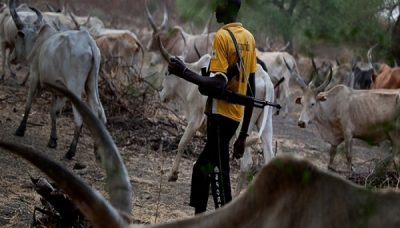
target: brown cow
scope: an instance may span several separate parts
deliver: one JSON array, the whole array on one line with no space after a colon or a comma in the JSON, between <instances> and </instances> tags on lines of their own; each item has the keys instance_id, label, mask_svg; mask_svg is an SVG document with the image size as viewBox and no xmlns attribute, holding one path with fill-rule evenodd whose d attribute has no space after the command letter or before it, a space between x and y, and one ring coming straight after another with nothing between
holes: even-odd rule
<instances>
[{"instance_id":1,"label":"brown cow","mask_svg":"<svg viewBox=\"0 0 400 228\"><path fill-rule=\"evenodd\" d=\"M373 74L373 81L371 87L373 89L396 89L400 88L400 69L399 67L395 67L393 68L389 66L386 64L380 64L379 69L378 71Z\"/></svg>"}]
</instances>

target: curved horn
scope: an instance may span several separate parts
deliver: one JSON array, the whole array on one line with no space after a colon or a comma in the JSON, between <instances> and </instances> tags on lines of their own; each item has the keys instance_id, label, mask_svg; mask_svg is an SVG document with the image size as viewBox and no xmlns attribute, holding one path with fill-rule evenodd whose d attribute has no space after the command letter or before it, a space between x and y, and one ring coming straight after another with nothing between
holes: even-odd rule
<instances>
[{"instance_id":1,"label":"curved horn","mask_svg":"<svg viewBox=\"0 0 400 228\"><path fill-rule=\"evenodd\" d=\"M81 28L79 23L78 22L72 12L69 11L68 13L70 17L75 25L77 30L81 30L79 29Z\"/></svg>"},{"instance_id":2,"label":"curved horn","mask_svg":"<svg viewBox=\"0 0 400 228\"><path fill-rule=\"evenodd\" d=\"M103 123L83 102L63 86L62 88L51 84L45 83L46 86L59 94L61 94L69 98L78 110L84 121L84 122L88 127L97 146L97 153L100 157L100 163L106 174L106 188L109 194L111 204L117 209L127 214L131 214L132 204L132 191L128 176L127 171L117 148L109 133ZM97 208L93 208L94 211Z\"/></svg>"},{"instance_id":3,"label":"curved horn","mask_svg":"<svg viewBox=\"0 0 400 228\"><path fill-rule=\"evenodd\" d=\"M168 21L168 15L167 6L164 0L164 11L162 24L160 26L160 30L162 30L166 29Z\"/></svg>"},{"instance_id":4,"label":"curved horn","mask_svg":"<svg viewBox=\"0 0 400 228\"><path fill-rule=\"evenodd\" d=\"M145 3L145 7L147 18L152 28L154 33L157 33L158 31L158 29L150 12L148 6L148 0L146 0Z\"/></svg>"},{"instance_id":5,"label":"curved horn","mask_svg":"<svg viewBox=\"0 0 400 228\"><path fill-rule=\"evenodd\" d=\"M34 11L38 18L37 19L37 20L33 23L38 25L41 24L43 20L43 16L41 12L37 9L33 7L28 7L33 11Z\"/></svg>"},{"instance_id":6,"label":"curved horn","mask_svg":"<svg viewBox=\"0 0 400 228\"><path fill-rule=\"evenodd\" d=\"M15 0L9 0L9 7L10 13L15 24L18 30L20 30L24 28L24 24L21 20L19 16L16 11L16 5Z\"/></svg>"},{"instance_id":7,"label":"curved horn","mask_svg":"<svg viewBox=\"0 0 400 228\"><path fill-rule=\"evenodd\" d=\"M290 41L289 41L284 45L286 46L284 46L278 50L278 52L282 52L286 50L290 45Z\"/></svg>"},{"instance_id":8,"label":"curved horn","mask_svg":"<svg viewBox=\"0 0 400 228\"><path fill-rule=\"evenodd\" d=\"M111 206L109 202L102 197L98 192L93 191L93 189L80 178L65 168L65 167L49 158L42 153L38 152L31 147L14 144L0 140L0 147L1 147L27 160L37 167L57 183L57 185L65 191L72 200L73 202L92 223L96 227L121 227L125 224L122 218L115 209Z\"/></svg>"},{"instance_id":9,"label":"curved horn","mask_svg":"<svg viewBox=\"0 0 400 228\"><path fill-rule=\"evenodd\" d=\"M316 66L316 64L314 58L312 58L312 62L313 70L317 72L318 70Z\"/></svg>"},{"instance_id":10,"label":"curved horn","mask_svg":"<svg viewBox=\"0 0 400 228\"><path fill-rule=\"evenodd\" d=\"M168 62L170 62L170 60L172 57L172 55L168 53L168 52L163 45L160 38L158 37L157 37L159 45L159 48L162 55L164 59Z\"/></svg>"},{"instance_id":11,"label":"curved horn","mask_svg":"<svg viewBox=\"0 0 400 228\"><path fill-rule=\"evenodd\" d=\"M331 80L333 75L333 71L331 66L330 68L330 71L327 79L318 87L316 89L317 92L320 92L325 91L323 90L327 87Z\"/></svg>"},{"instance_id":12,"label":"curved horn","mask_svg":"<svg viewBox=\"0 0 400 228\"><path fill-rule=\"evenodd\" d=\"M45 3L47 10L48 8L49 12L56 12L56 11L53 6L50 6L52 5L48 2L46 2L46 5Z\"/></svg>"},{"instance_id":13,"label":"curved horn","mask_svg":"<svg viewBox=\"0 0 400 228\"><path fill-rule=\"evenodd\" d=\"M201 58L201 55L197 47L196 42L194 42L194 49L199 59Z\"/></svg>"},{"instance_id":14,"label":"curved horn","mask_svg":"<svg viewBox=\"0 0 400 228\"><path fill-rule=\"evenodd\" d=\"M298 72L294 72L294 70L290 67L285 58L283 58L285 64L291 74L291 75L295 75L295 80L301 88L303 90L307 89L308 87L304 80L296 73Z\"/></svg>"},{"instance_id":15,"label":"curved horn","mask_svg":"<svg viewBox=\"0 0 400 228\"><path fill-rule=\"evenodd\" d=\"M378 46L378 43L374 45L368 50L367 54L368 62L368 63L371 68L374 69L373 65L372 54L373 49L377 46Z\"/></svg>"}]
</instances>

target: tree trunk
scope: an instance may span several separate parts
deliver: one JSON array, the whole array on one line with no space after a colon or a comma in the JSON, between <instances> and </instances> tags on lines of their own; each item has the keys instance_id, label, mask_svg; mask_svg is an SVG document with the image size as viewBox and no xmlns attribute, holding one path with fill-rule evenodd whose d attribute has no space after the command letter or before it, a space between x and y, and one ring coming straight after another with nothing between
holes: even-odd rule
<instances>
[{"instance_id":1,"label":"tree trunk","mask_svg":"<svg viewBox=\"0 0 400 228\"><path fill-rule=\"evenodd\" d=\"M391 53L396 62L397 66L400 66L400 17L398 17L392 31L391 49Z\"/></svg>"}]
</instances>

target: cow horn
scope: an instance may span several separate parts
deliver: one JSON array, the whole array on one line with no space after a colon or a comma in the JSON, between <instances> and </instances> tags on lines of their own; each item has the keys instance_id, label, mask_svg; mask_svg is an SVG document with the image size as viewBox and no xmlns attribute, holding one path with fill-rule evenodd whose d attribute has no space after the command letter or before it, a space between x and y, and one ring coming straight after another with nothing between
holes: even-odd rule
<instances>
[{"instance_id":1,"label":"cow horn","mask_svg":"<svg viewBox=\"0 0 400 228\"><path fill-rule=\"evenodd\" d=\"M37 9L33 7L28 7L33 11L34 11L37 16L38 17L34 23L34 24L39 25L41 24L43 20L43 16L41 12Z\"/></svg>"},{"instance_id":2,"label":"cow horn","mask_svg":"<svg viewBox=\"0 0 400 228\"><path fill-rule=\"evenodd\" d=\"M152 28L154 33L157 33L158 31L158 29L150 12L148 6L148 0L146 0L145 3L145 8L147 17Z\"/></svg>"},{"instance_id":3,"label":"cow horn","mask_svg":"<svg viewBox=\"0 0 400 228\"><path fill-rule=\"evenodd\" d=\"M118 150L109 133L102 122L92 112L83 102L63 86L62 88L51 84L45 83L45 86L69 98L78 110L84 121L84 122L88 127L97 146L98 144L97 152L100 157L100 162L105 170L107 177L107 188L110 198L110 202L115 208L128 214L131 214L132 202L132 191L128 176L127 171Z\"/></svg>"},{"instance_id":4,"label":"cow horn","mask_svg":"<svg viewBox=\"0 0 400 228\"><path fill-rule=\"evenodd\" d=\"M316 66L316 64L314 58L312 58L312 62L313 70L317 72L318 70Z\"/></svg>"},{"instance_id":5,"label":"cow horn","mask_svg":"<svg viewBox=\"0 0 400 228\"><path fill-rule=\"evenodd\" d=\"M9 7L10 13L15 24L18 30L22 30L24 28L24 24L21 20L19 16L16 11L16 5L15 0L9 0Z\"/></svg>"},{"instance_id":6,"label":"cow horn","mask_svg":"<svg viewBox=\"0 0 400 228\"><path fill-rule=\"evenodd\" d=\"M168 20L168 13L167 6L164 0L164 11L162 24L160 26L160 30L165 30L167 26Z\"/></svg>"},{"instance_id":7,"label":"cow horn","mask_svg":"<svg viewBox=\"0 0 400 228\"><path fill-rule=\"evenodd\" d=\"M65 191L72 200L73 202L92 223L96 227L122 227L124 223L123 219L107 200L104 199L101 195L96 192L80 178L72 173L63 166L47 157L42 153L38 152L31 147L14 144L0 140L0 147L20 156L30 162L37 167L57 183L57 185Z\"/></svg>"},{"instance_id":8,"label":"cow horn","mask_svg":"<svg viewBox=\"0 0 400 228\"><path fill-rule=\"evenodd\" d=\"M81 26L80 28L80 25L76 19L72 12L69 11L68 13L76 27L77 30L80 30Z\"/></svg>"},{"instance_id":9,"label":"cow horn","mask_svg":"<svg viewBox=\"0 0 400 228\"><path fill-rule=\"evenodd\" d=\"M201 55L199 50L198 49L196 44L198 43L194 42L194 49L199 59L201 58Z\"/></svg>"},{"instance_id":10,"label":"cow horn","mask_svg":"<svg viewBox=\"0 0 400 228\"><path fill-rule=\"evenodd\" d=\"M48 2L46 2L46 5L45 3L47 9L48 9L49 12L56 12L55 8Z\"/></svg>"},{"instance_id":11,"label":"cow horn","mask_svg":"<svg viewBox=\"0 0 400 228\"><path fill-rule=\"evenodd\" d=\"M163 45L161 40L160 37L157 37L158 42L159 44L159 48L162 55L164 59L168 62L170 62L170 60L172 57L172 55L168 53L168 52Z\"/></svg>"},{"instance_id":12,"label":"cow horn","mask_svg":"<svg viewBox=\"0 0 400 228\"><path fill-rule=\"evenodd\" d=\"M378 42L377 44L373 45L368 51L367 53L368 63L370 67L370 68L374 69L374 73L375 72L374 65L373 67L372 53L373 49L378 46Z\"/></svg>"},{"instance_id":13,"label":"cow horn","mask_svg":"<svg viewBox=\"0 0 400 228\"><path fill-rule=\"evenodd\" d=\"M290 67L285 58L283 58L285 64L292 76L293 74L293 72L295 76L295 80L301 88L303 90L307 89L308 86L307 85L303 79L299 76L297 72L294 72L294 70Z\"/></svg>"},{"instance_id":14,"label":"cow horn","mask_svg":"<svg viewBox=\"0 0 400 228\"><path fill-rule=\"evenodd\" d=\"M332 78L333 74L333 71L331 66L330 69L328 77L320 86L315 89L317 92L321 92L324 91L324 90L329 84Z\"/></svg>"}]
</instances>

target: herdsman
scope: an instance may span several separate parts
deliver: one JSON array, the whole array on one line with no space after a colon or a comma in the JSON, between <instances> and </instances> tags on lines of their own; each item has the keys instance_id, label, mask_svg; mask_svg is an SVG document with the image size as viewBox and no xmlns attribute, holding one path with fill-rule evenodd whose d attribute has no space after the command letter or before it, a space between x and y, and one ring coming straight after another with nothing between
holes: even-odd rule
<instances>
[{"instance_id":1,"label":"herdsman","mask_svg":"<svg viewBox=\"0 0 400 228\"><path fill-rule=\"evenodd\" d=\"M252 34L236 21L241 4L241 0L218 0L215 11L217 22L225 24L217 32L212 46L213 51L208 72L201 75L188 69L182 61L176 57L171 59L168 69L170 73L182 78L199 86L200 92L208 97L206 110L207 118L207 142L193 168L190 201L190 205L195 208L195 214L206 212L210 183L216 209L232 200L231 192L229 158L229 142L235 133L240 121L244 118L240 134L234 145L234 157L240 158L244 151L244 144L247 134L249 124L253 109L255 89L256 54L255 49L255 40Z\"/></svg>"}]
</instances>

